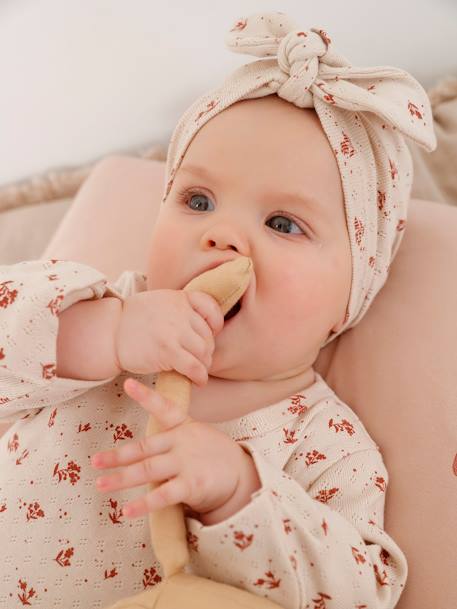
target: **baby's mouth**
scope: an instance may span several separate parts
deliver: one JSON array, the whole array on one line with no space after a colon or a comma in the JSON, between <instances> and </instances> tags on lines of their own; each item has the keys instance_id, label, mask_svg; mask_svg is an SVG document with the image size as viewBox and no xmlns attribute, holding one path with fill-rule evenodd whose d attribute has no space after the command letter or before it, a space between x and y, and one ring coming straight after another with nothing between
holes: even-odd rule
<instances>
[{"instance_id":1,"label":"baby's mouth","mask_svg":"<svg viewBox=\"0 0 457 609\"><path fill-rule=\"evenodd\" d=\"M225 314L224 319L225 322L232 318L233 317L241 310L241 302L242 298L235 303L235 305Z\"/></svg>"}]
</instances>

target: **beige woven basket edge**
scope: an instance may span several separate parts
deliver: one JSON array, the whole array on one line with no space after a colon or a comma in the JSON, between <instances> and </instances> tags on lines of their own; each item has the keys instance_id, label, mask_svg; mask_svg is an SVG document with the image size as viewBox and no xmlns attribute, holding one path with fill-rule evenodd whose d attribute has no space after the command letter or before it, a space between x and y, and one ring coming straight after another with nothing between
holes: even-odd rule
<instances>
[{"instance_id":1,"label":"beige woven basket edge","mask_svg":"<svg viewBox=\"0 0 457 609\"><path fill-rule=\"evenodd\" d=\"M0 187L0 212L34 204L54 201L59 199L70 198L74 196L95 165L104 158L112 154L107 154L92 162L79 166L54 169L32 177ZM166 150L160 144L156 144L129 152L117 153L146 159L164 161L166 160Z\"/></svg>"}]
</instances>

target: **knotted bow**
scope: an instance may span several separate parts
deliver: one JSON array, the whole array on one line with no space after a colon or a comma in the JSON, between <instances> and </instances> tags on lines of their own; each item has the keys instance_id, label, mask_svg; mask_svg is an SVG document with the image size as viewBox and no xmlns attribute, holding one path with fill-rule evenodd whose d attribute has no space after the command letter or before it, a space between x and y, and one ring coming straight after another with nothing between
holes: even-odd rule
<instances>
[{"instance_id":1,"label":"knotted bow","mask_svg":"<svg viewBox=\"0 0 457 609\"><path fill-rule=\"evenodd\" d=\"M436 140L433 129L421 129L433 123L429 105L418 103L416 98L422 100L424 91L417 81L406 71L393 67L376 67L360 68L351 66L347 59L334 51L332 40L323 29L312 28L306 31L299 27L284 13L258 14L237 21L226 37L226 45L233 52L263 57L276 57L276 74L269 84L271 92L299 107L315 107L315 97L328 104L354 111L373 112L428 150L436 148Z\"/></svg>"}]
</instances>

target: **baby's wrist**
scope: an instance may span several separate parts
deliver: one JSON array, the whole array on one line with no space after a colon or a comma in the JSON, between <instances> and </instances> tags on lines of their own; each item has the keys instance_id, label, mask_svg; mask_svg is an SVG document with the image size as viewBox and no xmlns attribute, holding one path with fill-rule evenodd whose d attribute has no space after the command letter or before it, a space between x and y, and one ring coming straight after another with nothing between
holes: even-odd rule
<instances>
[{"instance_id":1,"label":"baby's wrist","mask_svg":"<svg viewBox=\"0 0 457 609\"><path fill-rule=\"evenodd\" d=\"M118 349L118 337L119 329L123 312L123 300L120 300L119 310L118 310L113 333L113 360L116 371L116 375L121 374L124 370L124 369L120 361Z\"/></svg>"},{"instance_id":2,"label":"baby's wrist","mask_svg":"<svg viewBox=\"0 0 457 609\"><path fill-rule=\"evenodd\" d=\"M261 488L261 482L254 461L249 453L240 446L243 452L242 459L242 464L237 486L234 492L228 500L221 506L211 511L204 514L200 514L198 518L202 524L207 526L219 523L235 514L251 501L252 494Z\"/></svg>"}]
</instances>

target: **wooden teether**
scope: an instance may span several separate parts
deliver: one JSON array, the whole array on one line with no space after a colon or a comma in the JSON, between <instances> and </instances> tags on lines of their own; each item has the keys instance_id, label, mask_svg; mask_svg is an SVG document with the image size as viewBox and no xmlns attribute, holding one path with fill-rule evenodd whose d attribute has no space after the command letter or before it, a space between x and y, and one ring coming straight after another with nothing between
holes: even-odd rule
<instances>
[{"instance_id":1,"label":"wooden teether","mask_svg":"<svg viewBox=\"0 0 457 609\"><path fill-rule=\"evenodd\" d=\"M161 563L164 579L157 585L135 596L117 602L109 608L111 609L281 609L277 604L239 588L186 573L183 568L189 563L189 554L186 537L186 528L182 504L170 506L148 514L151 537L151 541L156 557ZM251 259L246 257L240 257L203 273L189 282L184 289L204 292L212 296L219 304L224 315L228 312L241 297L248 287L253 267ZM185 414L188 410L192 383L187 377L175 371L167 371L157 374L155 389L164 397L175 403ZM147 423L146 436L159 432L163 429L151 415ZM154 489L158 484L149 483L150 490Z\"/></svg>"}]
</instances>

